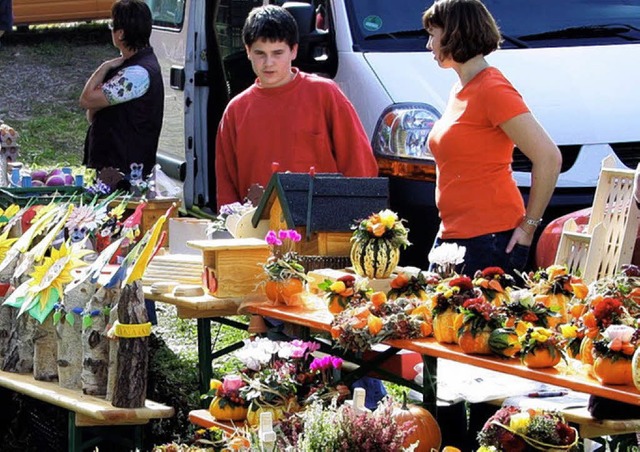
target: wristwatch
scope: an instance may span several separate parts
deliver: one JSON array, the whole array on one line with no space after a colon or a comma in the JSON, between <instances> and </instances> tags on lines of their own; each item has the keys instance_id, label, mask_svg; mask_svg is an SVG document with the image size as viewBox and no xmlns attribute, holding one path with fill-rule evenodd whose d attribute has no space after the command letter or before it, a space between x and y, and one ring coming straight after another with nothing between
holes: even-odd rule
<instances>
[{"instance_id":1,"label":"wristwatch","mask_svg":"<svg viewBox=\"0 0 640 452\"><path fill-rule=\"evenodd\" d=\"M531 226L535 228L536 228L542 223L542 219L534 219L527 216L524 216L523 221L524 224Z\"/></svg>"}]
</instances>

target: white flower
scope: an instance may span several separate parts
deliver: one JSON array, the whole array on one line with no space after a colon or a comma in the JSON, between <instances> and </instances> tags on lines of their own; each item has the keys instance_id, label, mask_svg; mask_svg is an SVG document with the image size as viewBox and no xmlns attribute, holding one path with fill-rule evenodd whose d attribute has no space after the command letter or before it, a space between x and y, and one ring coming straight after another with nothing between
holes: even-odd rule
<instances>
[{"instance_id":1,"label":"white flower","mask_svg":"<svg viewBox=\"0 0 640 452\"><path fill-rule=\"evenodd\" d=\"M630 341L635 331L634 328L627 325L611 325L603 332L603 336L607 338L610 341L618 337L624 344Z\"/></svg>"},{"instance_id":2,"label":"white flower","mask_svg":"<svg viewBox=\"0 0 640 452\"><path fill-rule=\"evenodd\" d=\"M466 252L466 247L460 246L455 243L444 243L429 252L428 259L431 264L440 265L438 266L456 265L461 264L464 260L464 256Z\"/></svg>"},{"instance_id":3,"label":"white flower","mask_svg":"<svg viewBox=\"0 0 640 452\"><path fill-rule=\"evenodd\" d=\"M279 343L270 340L266 338L259 338L245 343L244 347L235 352L235 357L241 361L247 368L257 371L260 370L270 362L273 355L277 353L280 347Z\"/></svg>"}]
</instances>

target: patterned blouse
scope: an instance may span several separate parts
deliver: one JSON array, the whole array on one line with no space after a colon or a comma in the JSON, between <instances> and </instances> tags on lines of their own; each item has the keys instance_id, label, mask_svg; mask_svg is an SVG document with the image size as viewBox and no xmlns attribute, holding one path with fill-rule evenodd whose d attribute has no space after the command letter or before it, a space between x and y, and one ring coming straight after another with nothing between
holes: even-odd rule
<instances>
[{"instance_id":1,"label":"patterned blouse","mask_svg":"<svg viewBox=\"0 0 640 452\"><path fill-rule=\"evenodd\" d=\"M110 105L114 105L129 101L140 97L146 93L149 88L150 80L147 70L140 66L134 65L125 68L121 70L112 78L103 84L102 90L108 100Z\"/></svg>"}]
</instances>

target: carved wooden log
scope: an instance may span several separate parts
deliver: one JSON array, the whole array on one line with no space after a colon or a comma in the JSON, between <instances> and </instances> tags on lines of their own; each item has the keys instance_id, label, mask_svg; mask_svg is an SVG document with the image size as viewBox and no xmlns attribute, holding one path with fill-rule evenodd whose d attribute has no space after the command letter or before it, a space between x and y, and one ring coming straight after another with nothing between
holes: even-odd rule
<instances>
[{"instance_id":1,"label":"carved wooden log","mask_svg":"<svg viewBox=\"0 0 640 452\"><path fill-rule=\"evenodd\" d=\"M105 396L107 384L108 370L109 341L106 335L107 318L105 314L105 309L111 306L120 292L120 288L110 289L102 287L93 296L85 309L86 315L91 315L91 326L83 328L82 338L83 358L83 367L81 376L83 392L88 395Z\"/></svg>"},{"instance_id":2,"label":"carved wooden log","mask_svg":"<svg viewBox=\"0 0 640 452\"><path fill-rule=\"evenodd\" d=\"M112 402L118 374L118 368L117 363L119 347L119 341L116 336L110 337L108 374L107 391L105 400ZM118 304L115 304L110 311L109 321L109 325L114 325L118 318Z\"/></svg>"},{"instance_id":3,"label":"carved wooden log","mask_svg":"<svg viewBox=\"0 0 640 452\"><path fill-rule=\"evenodd\" d=\"M118 376L114 392L112 404L117 407L126 408L136 408L143 407L145 403L147 387L149 351L148 336L134 337L119 337L119 348L117 365L118 369ZM148 318L141 281L137 280L124 286L118 305L118 316L119 322L125 325L142 324L148 324Z\"/></svg>"},{"instance_id":4,"label":"carved wooden log","mask_svg":"<svg viewBox=\"0 0 640 452\"><path fill-rule=\"evenodd\" d=\"M37 326L37 320L26 313L17 318L14 323L10 334L8 348L4 360L2 368L4 371L24 374L33 372L34 342L35 333ZM11 308L15 313L17 315L17 309Z\"/></svg>"},{"instance_id":5,"label":"carved wooden log","mask_svg":"<svg viewBox=\"0 0 640 452\"><path fill-rule=\"evenodd\" d=\"M82 359L83 352L82 339L82 320L81 313L97 290L97 286L88 279L83 281L65 291L64 300L64 312L56 326L57 336L57 350L58 354L57 361L59 386L70 389L81 389Z\"/></svg>"},{"instance_id":6,"label":"carved wooden log","mask_svg":"<svg viewBox=\"0 0 640 452\"><path fill-rule=\"evenodd\" d=\"M17 313L14 307L4 306L2 304L7 297L3 295L0 299L0 363L4 363L4 358L7 352L10 334ZM0 284L9 284L17 263L17 258L7 257L0 265Z\"/></svg>"},{"instance_id":7,"label":"carved wooden log","mask_svg":"<svg viewBox=\"0 0 640 452\"><path fill-rule=\"evenodd\" d=\"M35 380L46 381L56 381L58 378L57 355L57 344L56 333L53 321L53 316L50 314L41 325L36 320L36 328L34 334L33 376ZM26 312L23 316L28 316Z\"/></svg>"}]
</instances>

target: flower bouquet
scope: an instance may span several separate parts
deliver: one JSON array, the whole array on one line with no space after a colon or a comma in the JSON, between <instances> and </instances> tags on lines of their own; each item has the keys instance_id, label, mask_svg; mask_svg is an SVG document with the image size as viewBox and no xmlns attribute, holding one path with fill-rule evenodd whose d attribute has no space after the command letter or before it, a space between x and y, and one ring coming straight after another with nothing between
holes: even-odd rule
<instances>
[{"instance_id":1,"label":"flower bouquet","mask_svg":"<svg viewBox=\"0 0 640 452\"><path fill-rule=\"evenodd\" d=\"M592 370L595 377L603 384L625 385L629 385L633 383L632 369L632 358L634 354L640 338L640 330L626 325L610 325L603 333L601 339L594 341L592 351L594 358Z\"/></svg>"},{"instance_id":2,"label":"flower bouquet","mask_svg":"<svg viewBox=\"0 0 640 452\"><path fill-rule=\"evenodd\" d=\"M297 261L297 254L293 248L295 243L301 241L301 236L296 230L279 230L277 233L271 229L265 237L266 242L271 246L271 255L263 266L267 279L265 286L265 292L268 299L275 303L283 303L288 305L295 304L298 300L298 296L304 289L304 282L306 278L304 267Z\"/></svg>"},{"instance_id":3,"label":"flower bouquet","mask_svg":"<svg viewBox=\"0 0 640 452\"><path fill-rule=\"evenodd\" d=\"M410 274L406 272L400 272L395 278L390 281L390 289L387 293L387 297L393 300L401 297L410 298L416 298L423 301L428 300L428 291L442 281L438 274L430 274L426 275L421 271L414 274Z\"/></svg>"},{"instance_id":4,"label":"flower bouquet","mask_svg":"<svg viewBox=\"0 0 640 452\"><path fill-rule=\"evenodd\" d=\"M588 289L582 279L569 274L566 266L562 265L552 265L544 269L540 269L534 273L529 275L522 275L525 282L538 301L543 303L559 316L549 319L550 326L554 327L561 323L566 323L568 320L568 313L569 305L573 297L582 300L588 295Z\"/></svg>"},{"instance_id":5,"label":"flower bouquet","mask_svg":"<svg viewBox=\"0 0 640 452\"><path fill-rule=\"evenodd\" d=\"M483 297L469 299L464 301L459 310L463 317L462 324L458 330L457 335L457 341L463 352L469 354L493 354L489 342L491 331L501 327L504 323L505 319L505 315L495 306Z\"/></svg>"},{"instance_id":6,"label":"flower bouquet","mask_svg":"<svg viewBox=\"0 0 640 452\"><path fill-rule=\"evenodd\" d=\"M372 295L372 300L362 305L348 308L336 316L332 322L331 331L332 336L341 348L357 352L369 350L372 346L388 339L404 339L420 337L426 335L424 329L426 323L428 332L431 330L421 310L416 310L421 304L419 300L402 298L391 301L386 299L384 292L377 292Z\"/></svg>"},{"instance_id":7,"label":"flower bouquet","mask_svg":"<svg viewBox=\"0 0 640 452\"><path fill-rule=\"evenodd\" d=\"M466 253L466 248L453 243L442 243L441 245L433 249L429 252L428 259L434 270L443 278L453 277L456 273L456 268L464 262L464 257Z\"/></svg>"},{"instance_id":8,"label":"flower bouquet","mask_svg":"<svg viewBox=\"0 0 640 452\"><path fill-rule=\"evenodd\" d=\"M474 285L480 288L485 298L490 302L497 306L507 303L510 299L509 294L510 290L515 284L514 278L499 267L488 267L483 270L475 273L473 281Z\"/></svg>"},{"instance_id":9,"label":"flower bouquet","mask_svg":"<svg viewBox=\"0 0 640 452\"><path fill-rule=\"evenodd\" d=\"M462 320L463 316L459 313L459 308L465 300L478 298L482 296L480 290L474 286L471 279L467 276L463 275L443 280L436 288L432 300L433 329L433 333L436 339L440 343L457 343L457 333L462 324Z\"/></svg>"},{"instance_id":10,"label":"flower bouquet","mask_svg":"<svg viewBox=\"0 0 640 452\"><path fill-rule=\"evenodd\" d=\"M548 320L559 316L542 302L538 300L527 290L512 292L511 299L504 307L506 313L509 319L506 323L510 326L515 326L522 322L526 322L535 326L550 327L551 322Z\"/></svg>"},{"instance_id":11,"label":"flower bouquet","mask_svg":"<svg viewBox=\"0 0 640 452\"><path fill-rule=\"evenodd\" d=\"M356 278L352 275L344 275L334 281L327 279L318 285L318 288L325 292L324 298L328 301L328 309L333 315L338 314L351 304L360 304L368 299L373 290L367 287L368 281L366 278L356 283Z\"/></svg>"},{"instance_id":12,"label":"flower bouquet","mask_svg":"<svg viewBox=\"0 0 640 452\"><path fill-rule=\"evenodd\" d=\"M604 278L599 280L594 283L594 292L604 297L612 297L620 300L622 304L632 317L636 318L640 317L640 268L634 265L624 265L619 273L610 278Z\"/></svg>"},{"instance_id":13,"label":"flower bouquet","mask_svg":"<svg viewBox=\"0 0 640 452\"><path fill-rule=\"evenodd\" d=\"M400 220L395 212L385 209L368 217L352 227L354 231L351 239L352 245L350 256L352 264L356 272L360 276L371 278L388 278L399 262L400 248L404 248L411 244L408 240L408 231L403 224L403 220Z\"/></svg>"},{"instance_id":14,"label":"flower bouquet","mask_svg":"<svg viewBox=\"0 0 640 452\"><path fill-rule=\"evenodd\" d=\"M519 338L521 346L520 355L522 363L528 367L533 368L544 368L553 367L559 363L562 358L566 359L564 349L565 341L562 335L557 331L547 328L530 326L526 330Z\"/></svg>"},{"instance_id":15,"label":"flower bouquet","mask_svg":"<svg viewBox=\"0 0 640 452\"><path fill-rule=\"evenodd\" d=\"M579 439L577 431L567 423L560 413L553 411L534 409L522 409L512 406L507 406L498 410L486 423L478 435L478 440L480 447L477 452L483 452L520 451L524 452L535 451L564 451L575 450Z\"/></svg>"},{"instance_id":16,"label":"flower bouquet","mask_svg":"<svg viewBox=\"0 0 640 452\"><path fill-rule=\"evenodd\" d=\"M241 396L240 391L245 385L244 381L240 375L227 375L221 380L212 379L210 383L210 391L202 397L213 397L209 409L210 413L215 419L223 421L237 421L244 420L247 415L249 402Z\"/></svg>"},{"instance_id":17,"label":"flower bouquet","mask_svg":"<svg viewBox=\"0 0 640 452\"><path fill-rule=\"evenodd\" d=\"M327 405L335 399L338 405L342 404L350 394L349 388L338 381L339 372L343 364L342 358L327 355L313 360L309 366L309 370L311 375L311 382L310 389L303 402L303 406L319 401Z\"/></svg>"}]
</instances>

